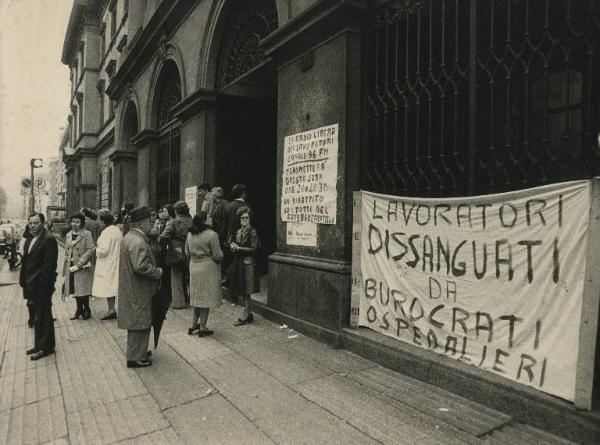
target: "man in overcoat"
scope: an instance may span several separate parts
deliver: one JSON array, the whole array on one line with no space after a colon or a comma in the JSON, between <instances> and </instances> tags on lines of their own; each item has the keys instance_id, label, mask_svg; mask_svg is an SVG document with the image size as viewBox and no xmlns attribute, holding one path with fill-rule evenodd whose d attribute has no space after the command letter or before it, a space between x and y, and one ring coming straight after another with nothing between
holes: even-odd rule
<instances>
[{"instance_id":1,"label":"man in overcoat","mask_svg":"<svg viewBox=\"0 0 600 445\"><path fill-rule=\"evenodd\" d=\"M26 240L23 250L23 257L20 274L19 282L27 299L32 300L34 309L34 347L28 350L27 354L31 355L31 360L38 360L53 353L55 348L54 322L52 312L52 296L57 275L56 271L57 267L58 246L57 242L44 226L45 219L43 214L37 213L29 217L29 226L31 237Z\"/></svg>"},{"instance_id":2,"label":"man in overcoat","mask_svg":"<svg viewBox=\"0 0 600 445\"><path fill-rule=\"evenodd\" d=\"M131 210L130 214L131 228L123 238L120 244L118 289L119 303L119 311L118 324L119 328L126 329L128 334L127 345L127 366L131 368L146 367L153 363L148 356L148 346L152 317L151 306L152 298L158 290L159 281L162 274L162 269L157 267L147 235L152 228L151 213L149 207L142 207Z\"/></svg>"}]
</instances>

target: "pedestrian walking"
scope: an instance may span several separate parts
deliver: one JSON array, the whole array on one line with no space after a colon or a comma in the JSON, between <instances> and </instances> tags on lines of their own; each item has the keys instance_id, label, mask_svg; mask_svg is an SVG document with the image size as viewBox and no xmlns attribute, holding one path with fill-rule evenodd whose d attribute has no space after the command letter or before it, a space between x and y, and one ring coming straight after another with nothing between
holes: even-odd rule
<instances>
[{"instance_id":1,"label":"pedestrian walking","mask_svg":"<svg viewBox=\"0 0 600 445\"><path fill-rule=\"evenodd\" d=\"M192 219L189 213L189 206L183 201L178 201L173 205L176 215L174 219L167 221L165 228L159 239L162 244L167 246L165 261L167 265L171 268L171 284L172 306L175 309L182 309L186 307L189 300L188 293L188 271L187 262L184 249L188 231L192 224Z\"/></svg>"},{"instance_id":2,"label":"pedestrian walking","mask_svg":"<svg viewBox=\"0 0 600 445\"><path fill-rule=\"evenodd\" d=\"M252 323L254 318L252 313L251 304L251 293L255 293L260 291L259 277L254 257L259 247L259 239L256 231L252 225L252 212L249 207L243 206L237 212L240 223L240 227L235 236L235 240L229 245L234 257L231 268L231 292L233 296L241 298L244 309L242 317L237 319L236 326Z\"/></svg>"},{"instance_id":3,"label":"pedestrian walking","mask_svg":"<svg viewBox=\"0 0 600 445\"><path fill-rule=\"evenodd\" d=\"M148 348L150 329L152 325L152 298L158 291L159 281L163 270L156 265L149 241L147 236L152 228L150 209L146 206L131 210L130 214L131 228L121 241L120 246L119 271L118 284L119 306L118 327L127 330L127 368L149 367L153 362L149 359Z\"/></svg>"},{"instance_id":4,"label":"pedestrian walking","mask_svg":"<svg viewBox=\"0 0 600 445\"><path fill-rule=\"evenodd\" d=\"M223 285L226 287L231 287L231 277L230 272L233 259L233 254L230 248L230 244L235 240L236 233L240 227L240 221L237 212L241 207L246 205L247 192L244 184L237 184L232 187L231 194L232 201L228 203L224 206L224 220L221 230L220 237L224 242L224 259L222 269L224 273ZM230 297L234 303L236 302L234 296L230 294Z\"/></svg>"},{"instance_id":5,"label":"pedestrian walking","mask_svg":"<svg viewBox=\"0 0 600 445\"><path fill-rule=\"evenodd\" d=\"M210 309L220 306L222 302L221 275L220 266L223 256L220 246L218 236L206 223L206 212L201 212L194 216L192 225L189 230L185 246L186 254L190 261L189 265L190 277L190 304L194 309L191 328L187 331L189 335L196 334L200 337L212 335L213 331L206 328Z\"/></svg>"},{"instance_id":6,"label":"pedestrian walking","mask_svg":"<svg viewBox=\"0 0 600 445\"><path fill-rule=\"evenodd\" d=\"M54 321L52 313L52 296L57 275L56 271L57 267L58 247L57 242L44 227L45 219L43 214L37 213L29 217L29 226L31 237L25 240L24 251L19 280L20 285L28 300L33 301L34 313L34 346L25 352L35 361L54 353L55 345Z\"/></svg>"},{"instance_id":7,"label":"pedestrian walking","mask_svg":"<svg viewBox=\"0 0 600 445\"><path fill-rule=\"evenodd\" d=\"M85 217L85 225L86 229L91 233L94 244L97 244L98 239L102 229L101 230L100 224L97 220L97 213L92 209L85 207L79 212Z\"/></svg>"},{"instance_id":8,"label":"pedestrian walking","mask_svg":"<svg viewBox=\"0 0 600 445\"><path fill-rule=\"evenodd\" d=\"M65 243L65 255L63 267L64 287L64 296L70 296L75 298L76 302L76 311L74 315L71 319L74 320L80 317L85 320L91 318L91 310L89 304L89 298L92 293L94 270L93 262L95 251L95 246L91 233L85 229L85 217L81 214L75 214L70 217L71 231L67 232Z\"/></svg>"},{"instance_id":9,"label":"pedestrian walking","mask_svg":"<svg viewBox=\"0 0 600 445\"><path fill-rule=\"evenodd\" d=\"M105 320L117 319L117 314L115 308L116 298L118 290L119 256L120 244L122 237L121 231L114 224L114 218L109 209L102 209L98 211L101 230L96 249L96 260L92 291L92 296L107 300L108 312L100 319Z\"/></svg>"}]
</instances>

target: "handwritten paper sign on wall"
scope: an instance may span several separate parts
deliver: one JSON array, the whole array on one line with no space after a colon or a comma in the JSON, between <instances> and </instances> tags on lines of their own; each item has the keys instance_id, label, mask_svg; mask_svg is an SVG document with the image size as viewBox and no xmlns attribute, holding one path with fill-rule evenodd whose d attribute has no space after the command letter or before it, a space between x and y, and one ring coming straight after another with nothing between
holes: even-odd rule
<instances>
[{"instance_id":1,"label":"handwritten paper sign on wall","mask_svg":"<svg viewBox=\"0 0 600 445\"><path fill-rule=\"evenodd\" d=\"M284 150L282 187L281 216L282 221L301 223L336 224L337 196L338 123L324 127L285 137Z\"/></svg>"}]
</instances>

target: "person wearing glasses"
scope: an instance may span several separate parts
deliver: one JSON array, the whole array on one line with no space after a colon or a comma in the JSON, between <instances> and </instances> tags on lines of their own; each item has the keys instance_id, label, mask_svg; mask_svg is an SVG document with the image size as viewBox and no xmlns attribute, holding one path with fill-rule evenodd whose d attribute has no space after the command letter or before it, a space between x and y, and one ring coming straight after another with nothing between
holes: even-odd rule
<instances>
[{"instance_id":1,"label":"person wearing glasses","mask_svg":"<svg viewBox=\"0 0 600 445\"><path fill-rule=\"evenodd\" d=\"M231 273L231 291L232 295L237 296L239 301L243 306L243 314L234 325L239 326L252 323L254 318L252 313L251 304L251 293L255 293L260 291L259 277L256 267L255 256L258 250L260 244L257 232L252 225L252 211L248 206L243 206L238 209L237 213L241 227L236 232L235 239L230 245L231 251L234 256Z\"/></svg>"}]
</instances>

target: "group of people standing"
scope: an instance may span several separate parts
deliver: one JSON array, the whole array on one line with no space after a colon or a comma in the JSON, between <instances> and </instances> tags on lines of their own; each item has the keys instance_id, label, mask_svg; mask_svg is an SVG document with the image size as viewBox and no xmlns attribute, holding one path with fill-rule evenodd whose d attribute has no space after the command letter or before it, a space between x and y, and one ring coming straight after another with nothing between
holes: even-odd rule
<instances>
[{"instance_id":1,"label":"group of people standing","mask_svg":"<svg viewBox=\"0 0 600 445\"><path fill-rule=\"evenodd\" d=\"M101 320L118 319L118 327L128 330L127 367L146 367L152 364L148 350L153 305L157 298L174 309L182 309L191 305L194 309L188 334L202 337L214 334L207 325L210 310L223 302L223 289L227 289L232 300L243 305L243 314L235 323L236 327L253 322L250 294L260 290L255 258L260 245L257 233L252 224L252 211L246 202L246 188L242 183L232 187L230 203L223 199L223 188L202 184L199 189L199 212L192 217L187 204L181 201L163 206L156 212L147 207L134 208L129 204L122 207L121 228L116 225L115 215L108 209L93 210L85 208L70 218L71 230L65 235L65 254L62 272L64 279L61 296L74 298L77 307L71 320L91 318L90 296L107 299L107 312ZM43 214L32 214L29 219L30 238L25 242L20 283L30 311L30 325L35 327L35 345L28 352L34 361L54 352L54 331L51 309L51 299L56 279L57 243L45 228Z\"/></svg>"}]
</instances>

